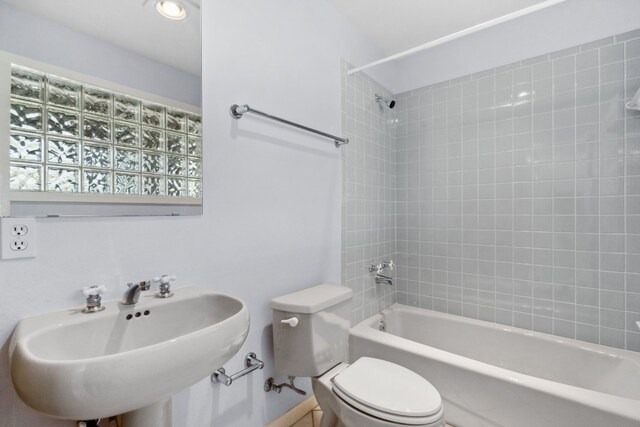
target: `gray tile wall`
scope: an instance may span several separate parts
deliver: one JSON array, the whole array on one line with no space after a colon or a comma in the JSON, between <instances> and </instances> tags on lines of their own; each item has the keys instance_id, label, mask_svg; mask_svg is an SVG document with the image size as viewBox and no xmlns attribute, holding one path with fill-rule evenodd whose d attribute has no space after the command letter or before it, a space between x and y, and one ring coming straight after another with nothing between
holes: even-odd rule
<instances>
[{"instance_id":1,"label":"gray tile wall","mask_svg":"<svg viewBox=\"0 0 640 427\"><path fill-rule=\"evenodd\" d=\"M376 85L368 80L346 82L346 132L365 136L363 147L356 136L345 155L346 193L346 283L365 295L355 320L374 312L362 267L379 254L393 252L391 225L394 164L389 161L396 147L397 171L396 242L398 263L397 302L597 343L640 351L640 331L634 322L640 320L640 112L624 109L625 102L640 88L640 30L408 92L398 96L395 145L383 139L394 135L365 100ZM371 239L379 225L378 236L385 236L381 241Z\"/></svg>"},{"instance_id":2,"label":"gray tile wall","mask_svg":"<svg viewBox=\"0 0 640 427\"><path fill-rule=\"evenodd\" d=\"M350 140L349 144L341 147L343 183L342 220L342 284L351 288L354 292L352 320L354 324L377 313L395 302L395 292L392 287L376 285L368 269L368 265L395 258L395 200L396 178L395 151L395 116L393 112L378 105L373 98L375 93L390 97L390 92L362 73L346 76L348 64L343 61L341 70L342 80L342 131Z\"/></svg>"}]
</instances>

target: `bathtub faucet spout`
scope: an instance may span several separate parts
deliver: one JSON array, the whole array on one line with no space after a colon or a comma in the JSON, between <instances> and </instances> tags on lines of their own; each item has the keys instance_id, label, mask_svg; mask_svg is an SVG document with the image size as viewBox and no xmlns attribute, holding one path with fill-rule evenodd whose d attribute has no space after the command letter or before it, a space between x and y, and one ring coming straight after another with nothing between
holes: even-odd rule
<instances>
[{"instance_id":1,"label":"bathtub faucet spout","mask_svg":"<svg viewBox=\"0 0 640 427\"><path fill-rule=\"evenodd\" d=\"M393 284L393 280L391 277L380 274L376 274L375 279L375 283L378 284L386 284L392 286Z\"/></svg>"}]
</instances>

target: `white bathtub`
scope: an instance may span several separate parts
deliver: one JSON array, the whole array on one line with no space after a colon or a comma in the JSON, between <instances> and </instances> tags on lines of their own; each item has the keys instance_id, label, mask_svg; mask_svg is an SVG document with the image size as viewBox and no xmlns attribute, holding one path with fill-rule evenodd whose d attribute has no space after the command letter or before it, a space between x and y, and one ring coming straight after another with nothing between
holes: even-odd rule
<instances>
[{"instance_id":1,"label":"white bathtub","mask_svg":"<svg viewBox=\"0 0 640 427\"><path fill-rule=\"evenodd\" d=\"M427 379L439 390L444 402L447 422L457 427L501 426L506 427L623 427L640 426L640 354L529 331L396 304L383 312L364 321L352 328L350 334L350 359L354 360L362 356L370 356L391 361L413 370ZM386 332L379 331L381 319L386 323Z\"/></svg>"}]
</instances>

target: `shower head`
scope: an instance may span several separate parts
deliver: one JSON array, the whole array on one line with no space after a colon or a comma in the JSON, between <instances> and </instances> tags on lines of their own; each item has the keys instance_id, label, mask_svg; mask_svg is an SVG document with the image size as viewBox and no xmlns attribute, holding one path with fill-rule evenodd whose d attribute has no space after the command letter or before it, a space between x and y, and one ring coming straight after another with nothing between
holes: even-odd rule
<instances>
[{"instance_id":1,"label":"shower head","mask_svg":"<svg viewBox=\"0 0 640 427\"><path fill-rule=\"evenodd\" d=\"M392 109L395 107L396 101L392 99L387 99L381 95L375 94L375 101L382 105L386 105L388 108Z\"/></svg>"}]
</instances>

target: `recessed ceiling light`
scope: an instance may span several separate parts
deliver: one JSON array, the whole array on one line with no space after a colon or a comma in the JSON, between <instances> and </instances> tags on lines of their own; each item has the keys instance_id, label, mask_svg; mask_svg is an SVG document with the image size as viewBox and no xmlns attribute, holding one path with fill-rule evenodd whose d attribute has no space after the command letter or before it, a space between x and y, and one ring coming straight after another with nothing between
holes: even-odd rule
<instances>
[{"instance_id":1,"label":"recessed ceiling light","mask_svg":"<svg viewBox=\"0 0 640 427\"><path fill-rule=\"evenodd\" d=\"M180 20L186 18L186 11L184 7L178 3L173 1L158 1L156 5L157 10L160 14L169 19L176 20Z\"/></svg>"}]
</instances>

